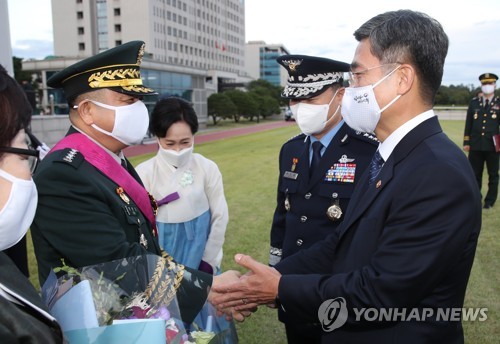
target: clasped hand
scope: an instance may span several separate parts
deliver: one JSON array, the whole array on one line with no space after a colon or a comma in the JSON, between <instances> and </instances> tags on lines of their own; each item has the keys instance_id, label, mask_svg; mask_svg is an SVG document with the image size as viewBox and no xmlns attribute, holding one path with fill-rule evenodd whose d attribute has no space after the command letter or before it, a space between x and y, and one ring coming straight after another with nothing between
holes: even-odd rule
<instances>
[{"instance_id":1,"label":"clasped hand","mask_svg":"<svg viewBox=\"0 0 500 344\"><path fill-rule=\"evenodd\" d=\"M273 306L278 293L278 287L281 275L277 270L254 260L252 257L238 253L235 257L236 263L249 270L246 274L242 275L238 271L232 270L227 271L222 274L215 277L213 283L209 297L209 301L217 308L219 312L226 314L227 319L231 317L238 321L242 321L256 311L259 305L264 305Z\"/></svg>"}]
</instances>

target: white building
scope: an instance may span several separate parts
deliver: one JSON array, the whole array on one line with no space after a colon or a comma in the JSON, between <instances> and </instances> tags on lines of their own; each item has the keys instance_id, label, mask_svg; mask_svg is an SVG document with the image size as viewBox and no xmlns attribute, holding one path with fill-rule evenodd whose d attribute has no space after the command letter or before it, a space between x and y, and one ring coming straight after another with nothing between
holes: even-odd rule
<instances>
[{"instance_id":1,"label":"white building","mask_svg":"<svg viewBox=\"0 0 500 344\"><path fill-rule=\"evenodd\" d=\"M145 84L155 89L162 95L177 95L185 98L193 103L202 124L207 120L206 99L211 93L216 92L219 83L247 82L251 80L245 72L245 17L244 0L52 0L52 14L54 38L54 57L43 60L23 62L23 69L40 72L44 86L49 76L75 62L131 40L141 40L146 42L146 51L141 68ZM62 93L51 89L44 92L44 106L53 98L56 104L56 112L62 113L66 110Z\"/></svg>"},{"instance_id":2,"label":"white building","mask_svg":"<svg viewBox=\"0 0 500 344\"><path fill-rule=\"evenodd\" d=\"M282 55L289 54L288 50L282 44L267 44L263 41L249 41L245 46L245 51L246 71L252 78L265 80L276 86L280 86L285 87L288 75L285 69L276 62L276 58Z\"/></svg>"}]
</instances>

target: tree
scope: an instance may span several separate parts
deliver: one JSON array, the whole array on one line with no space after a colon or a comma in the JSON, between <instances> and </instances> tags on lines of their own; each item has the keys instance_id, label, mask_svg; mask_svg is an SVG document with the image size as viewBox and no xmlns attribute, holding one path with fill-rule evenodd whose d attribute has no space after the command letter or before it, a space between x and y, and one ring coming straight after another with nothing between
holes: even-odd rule
<instances>
[{"instance_id":1,"label":"tree","mask_svg":"<svg viewBox=\"0 0 500 344\"><path fill-rule=\"evenodd\" d=\"M249 117L258 116L258 105L256 101L246 92L238 90L231 90L223 93L228 96L236 106L237 110L237 114L234 117L235 122L239 122L240 116Z\"/></svg>"},{"instance_id":2,"label":"tree","mask_svg":"<svg viewBox=\"0 0 500 344\"><path fill-rule=\"evenodd\" d=\"M208 115L212 116L214 125L218 124L217 123L217 117L224 118L228 118L232 117L237 114L237 107L230 98L223 93L214 93L207 98Z\"/></svg>"},{"instance_id":3,"label":"tree","mask_svg":"<svg viewBox=\"0 0 500 344\"><path fill-rule=\"evenodd\" d=\"M25 71L22 70L22 58L20 58L13 56L13 64L14 74L16 81L20 84L22 84L22 81L25 80L31 83L31 72Z\"/></svg>"}]
</instances>

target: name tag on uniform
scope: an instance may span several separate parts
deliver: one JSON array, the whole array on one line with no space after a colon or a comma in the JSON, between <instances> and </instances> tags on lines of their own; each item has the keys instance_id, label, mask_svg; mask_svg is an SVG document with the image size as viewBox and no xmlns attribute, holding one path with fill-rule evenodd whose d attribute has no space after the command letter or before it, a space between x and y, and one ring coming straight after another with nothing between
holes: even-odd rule
<instances>
[{"instance_id":1,"label":"name tag on uniform","mask_svg":"<svg viewBox=\"0 0 500 344\"><path fill-rule=\"evenodd\" d=\"M284 174L284 178L296 180L298 176L298 173L295 173L290 171L286 171Z\"/></svg>"}]
</instances>

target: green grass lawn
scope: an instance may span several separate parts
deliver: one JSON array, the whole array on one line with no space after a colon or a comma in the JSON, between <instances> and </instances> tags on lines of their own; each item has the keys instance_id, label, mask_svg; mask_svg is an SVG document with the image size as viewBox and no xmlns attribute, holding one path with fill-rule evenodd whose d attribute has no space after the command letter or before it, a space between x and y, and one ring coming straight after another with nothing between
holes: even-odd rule
<instances>
[{"instance_id":1,"label":"green grass lawn","mask_svg":"<svg viewBox=\"0 0 500 344\"><path fill-rule=\"evenodd\" d=\"M238 268L231 258L239 252L249 254L263 263L267 263L269 244L269 232L276 199L276 187L278 176L278 155L281 144L300 132L295 125L268 131L197 145L195 150L216 162L222 172L226 196L229 207L230 216L224 248L223 270ZM500 312L500 293L498 263L500 259L500 217L497 205L494 209L483 213L483 226L465 301L465 307L488 307L488 321L464 323L466 343L496 343L500 335L498 320ZM237 325L241 343L286 343L283 326L277 319L275 310L262 307L243 323ZM446 133L460 146L462 145L463 121L443 121L442 125ZM37 287L36 264L31 244L29 250L32 281ZM151 154L130 159L135 166L152 155Z\"/></svg>"}]
</instances>

